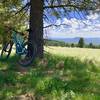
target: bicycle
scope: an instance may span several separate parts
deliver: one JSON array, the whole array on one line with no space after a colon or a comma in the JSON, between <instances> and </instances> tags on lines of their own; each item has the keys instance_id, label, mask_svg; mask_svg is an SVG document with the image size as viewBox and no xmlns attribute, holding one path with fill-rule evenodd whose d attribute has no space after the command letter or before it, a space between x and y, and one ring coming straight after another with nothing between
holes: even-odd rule
<instances>
[{"instance_id":1,"label":"bicycle","mask_svg":"<svg viewBox=\"0 0 100 100\"><path fill-rule=\"evenodd\" d=\"M15 44L16 52L17 55L19 55L19 59L18 63L23 66L27 66L31 64L33 61L34 60L37 49L36 50L36 46L35 42L34 44L30 42L25 41L27 42L25 42L24 38L19 34L17 33L20 33L14 30L12 30L12 36L11 40L4 45L1 52L1 59L3 60L7 60L9 57L11 53L13 45ZM28 50L28 46L31 46L32 50L31 54L32 55L28 56L29 51ZM23 60L26 59L26 61Z\"/></svg>"}]
</instances>

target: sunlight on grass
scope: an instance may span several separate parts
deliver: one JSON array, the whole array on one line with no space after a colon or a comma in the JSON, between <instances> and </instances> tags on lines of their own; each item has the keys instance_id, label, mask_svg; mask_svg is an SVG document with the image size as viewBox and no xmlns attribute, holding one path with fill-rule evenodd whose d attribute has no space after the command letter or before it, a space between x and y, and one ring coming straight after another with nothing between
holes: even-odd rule
<instances>
[{"instance_id":1,"label":"sunlight on grass","mask_svg":"<svg viewBox=\"0 0 100 100\"><path fill-rule=\"evenodd\" d=\"M98 61L100 61L100 55L99 57L100 53L100 50L99 49L95 49L81 48L73 48L61 47L47 46L49 47L45 47L45 49L46 51L51 53L54 54L67 57L69 56L70 57L78 57L80 59L92 59Z\"/></svg>"},{"instance_id":2,"label":"sunlight on grass","mask_svg":"<svg viewBox=\"0 0 100 100\"><path fill-rule=\"evenodd\" d=\"M45 54L45 57L42 59L36 59L30 67L27 73L25 74L20 73L16 68L20 65L17 64L18 57L17 59L17 56L12 56L6 61L1 61L0 64L0 100L19 100L17 99L13 99L18 97L15 96L19 96L23 95L27 97L28 94L30 98L36 98L32 100L100 100L100 66L92 61L94 59L90 60L91 57L94 57L95 54L96 58L99 54L99 51L96 49L85 49L73 48L49 47L54 49L45 48L50 53ZM87 55L90 57L90 58L84 57L84 60L81 60L83 53L82 55L81 51L84 52L84 56ZM6 71L2 70L6 67ZM94 52L93 56L92 53L92 52ZM55 49L54 51L52 50Z\"/></svg>"}]
</instances>

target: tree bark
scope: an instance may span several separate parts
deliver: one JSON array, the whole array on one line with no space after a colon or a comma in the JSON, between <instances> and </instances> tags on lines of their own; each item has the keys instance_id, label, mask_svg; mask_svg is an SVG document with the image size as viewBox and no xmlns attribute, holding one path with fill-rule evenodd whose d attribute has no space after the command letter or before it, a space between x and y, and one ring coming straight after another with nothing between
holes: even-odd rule
<instances>
[{"instance_id":1,"label":"tree bark","mask_svg":"<svg viewBox=\"0 0 100 100\"><path fill-rule=\"evenodd\" d=\"M29 33L29 42L31 42L34 46L34 42L36 44L37 48L37 52L35 56L38 57L43 57L43 0L30 0L31 7L30 8L30 29L31 31ZM29 49L28 47L29 51L32 51L32 49L29 45Z\"/></svg>"}]
</instances>

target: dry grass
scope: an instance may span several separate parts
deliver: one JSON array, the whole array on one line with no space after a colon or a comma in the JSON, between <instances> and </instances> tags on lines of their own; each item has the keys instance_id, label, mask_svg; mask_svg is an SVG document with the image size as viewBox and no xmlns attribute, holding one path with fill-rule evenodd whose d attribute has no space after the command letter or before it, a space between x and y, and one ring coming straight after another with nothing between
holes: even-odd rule
<instances>
[{"instance_id":1,"label":"dry grass","mask_svg":"<svg viewBox=\"0 0 100 100\"><path fill-rule=\"evenodd\" d=\"M46 51L51 53L54 54L66 57L76 57L80 59L86 59L100 61L100 49L96 49L82 48L74 48L60 47L48 46L50 47L44 47Z\"/></svg>"}]
</instances>

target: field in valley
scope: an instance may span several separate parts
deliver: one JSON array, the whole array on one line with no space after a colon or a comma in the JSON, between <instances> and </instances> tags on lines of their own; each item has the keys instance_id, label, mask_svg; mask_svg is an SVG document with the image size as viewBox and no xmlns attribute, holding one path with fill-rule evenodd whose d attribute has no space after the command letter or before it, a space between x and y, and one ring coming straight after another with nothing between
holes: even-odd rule
<instances>
[{"instance_id":1,"label":"field in valley","mask_svg":"<svg viewBox=\"0 0 100 100\"><path fill-rule=\"evenodd\" d=\"M74 57L84 60L86 59L98 61L100 62L100 49L96 49L84 48L72 48L62 47L48 46L49 47L45 47L45 50L50 53L61 56L66 57Z\"/></svg>"}]
</instances>

